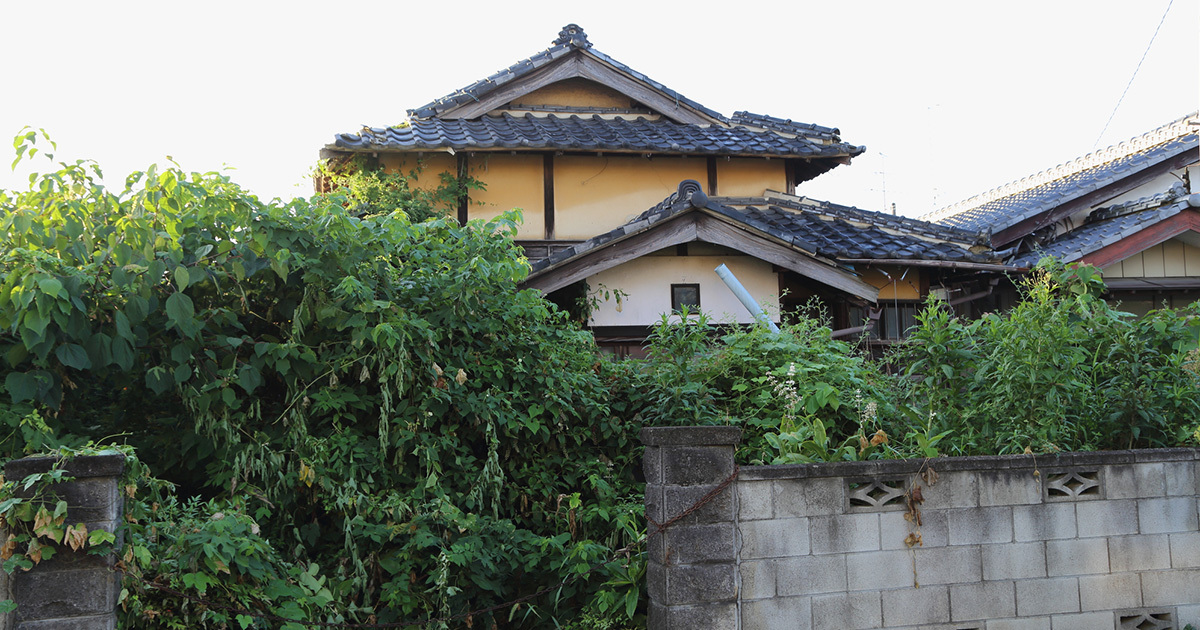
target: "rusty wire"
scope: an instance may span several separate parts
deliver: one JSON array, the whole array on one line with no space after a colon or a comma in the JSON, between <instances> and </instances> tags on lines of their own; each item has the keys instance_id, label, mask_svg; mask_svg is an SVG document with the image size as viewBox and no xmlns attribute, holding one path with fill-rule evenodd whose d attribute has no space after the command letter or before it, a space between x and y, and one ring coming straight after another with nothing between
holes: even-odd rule
<instances>
[{"instance_id":1,"label":"rusty wire","mask_svg":"<svg viewBox=\"0 0 1200 630\"><path fill-rule=\"evenodd\" d=\"M380 623L327 622L298 620L214 602L182 592L174 588L122 572L123 576L132 578L149 588L217 610L236 615L241 615L271 621L297 624L310 627L361 628L401 628L451 622L493 612L523 603L579 581L622 556L627 556L650 539L664 532L679 521L696 512L710 502L737 478L741 467L735 465L733 472L723 481L685 510L660 524L647 516L647 520L655 529L639 538L636 542L617 550L606 560L591 565L586 571L574 575L556 584L504 603L443 617L429 618L423 620Z\"/></svg>"}]
</instances>

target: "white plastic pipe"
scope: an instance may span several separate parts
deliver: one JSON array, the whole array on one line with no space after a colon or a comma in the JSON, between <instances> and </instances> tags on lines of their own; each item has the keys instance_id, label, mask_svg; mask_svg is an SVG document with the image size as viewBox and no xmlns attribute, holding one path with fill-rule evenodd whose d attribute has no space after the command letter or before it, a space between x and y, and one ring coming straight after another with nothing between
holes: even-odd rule
<instances>
[{"instance_id":1,"label":"white plastic pipe","mask_svg":"<svg viewBox=\"0 0 1200 630\"><path fill-rule=\"evenodd\" d=\"M721 264L715 269L716 273L757 321L764 324L774 333L778 334L780 331L777 325L771 321L764 311L725 264Z\"/></svg>"}]
</instances>

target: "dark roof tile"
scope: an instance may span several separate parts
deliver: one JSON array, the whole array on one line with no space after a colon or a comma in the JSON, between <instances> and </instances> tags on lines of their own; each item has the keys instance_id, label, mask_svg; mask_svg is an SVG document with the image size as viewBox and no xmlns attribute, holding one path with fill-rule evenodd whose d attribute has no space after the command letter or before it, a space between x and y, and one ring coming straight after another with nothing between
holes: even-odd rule
<instances>
[{"instance_id":1,"label":"dark roof tile","mask_svg":"<svg viewBox=\"0 0 1200 630\"><path fill-rule=\"evenodd\" d=\"M643 115L631 120L623 117L607 118L598 115L589 117L526 114L518 118L506 113L499 116L489 116L473 121L431 119L413 121L409 124L385 129L367 128L356 134L341 134L335 138L335 147L357 150L398 150L537 147L563 150L578 149L689 154L714 152L777 157L799 153L827 157L858 155L863 148L843 143L821 145L805 137L790 137L779 133L741 128L681 124L664 118L649 119Z\"/></svg>"},{"instance_id":2,"label":"dark roof tile","mask_svg":"<svg viewBox=\"0 0 1200 630\"><path fill-rule=\"evenodd\" d=\"M1033 251L1023 253L1012 262L1018 266L1033 266L1043 257L1053 256L1067 262L1075 261L1104 247L1120 241L1177 214L1187 207L1187 200L1168 200L1159 205L1123 213L1103 215L1097 220L1090 220L1084 225L1037 246Z\"/></svg>"}]
</instances>

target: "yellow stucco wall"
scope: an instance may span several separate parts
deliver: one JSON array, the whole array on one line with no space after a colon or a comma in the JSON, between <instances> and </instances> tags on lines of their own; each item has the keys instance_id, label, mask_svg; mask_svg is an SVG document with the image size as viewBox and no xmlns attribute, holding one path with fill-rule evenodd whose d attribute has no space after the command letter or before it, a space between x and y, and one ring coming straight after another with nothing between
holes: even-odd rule
<instances>
[{"instance_id":1,"label":"yellow stucco wall","mask_svg":"<svg viewBox=\"0 0 1200 630\"><path fill-rule=\"evenodd\" d=\"M860 279L867 283L880 289L878 299L883 300L917 300L922 299L920 291L922 270L914 268L907 269L907 275L904 268L892 267L875 268L871 267L860 271Z\"/></svg>"},{"instance_id":2,"label":"yellow stucco wall","mask_svg":"<svg viewBox=\"0 0 1200 630\"><path fill-rule=\"evenodd\" d=\"M671 283L699 284L701 309L719 322L751 323L754 319L713 270L724 262L776 322L779 314L778 277L770 264L747 256L662 256L644 256L587 278L588 285L594 295L603 286L610 290L618 288L625 292L618 312L615 297L601 303L592 315L591 326L619 326L650 325L659 321L662 314L671 312Z\"/></svg>"},{"instance_id":3,"label":"yellow stucco wall","mask_svg":"<svg viewBox=\"0 0 1200 630\"><path fill-rule=\"evenodd\" d=\"M630 108L631 102L629 97L607 87L585 79L575 78L557 82L513 99L513 105L536 105L611 108Z\"/></svg>"},{"instance_id":4,"label":"yellow stucco wall","mask_svg":"<svg viewBox=\"0 0 1200 630\"><path fill-rule=\"evenodd\" d=\"M409 154L380 154L380 162L385 169L390 172L397 172L412 173L415 168L419 171L415 181L415 187L426 190L435 190L441 183L440 174L444 172L455 173L457 169L457 158L446 153L428 153L420 157Z\"/></svg>"},{"instance_id":5,"label":"yellow stucco wall","mask_svg":"<svg viewBox=\"0 0 1200 630\"><path fill-rule=\"evenodd\" d=\"M1132 255L1103 269L1103 276L1107 278L1148 278L1171 277L1200 276L1200 249L1177 239L1173 239Z\"/></svg>"},{"instance_id":6,"label":"yellow stucco wall","mask_svg":"<svg viewBox=\"0 0 1200 630\"><path fill-rule=\"evenodd\" d=\"M543 157L538 155L489 154L477 153L468 158L470 174L484 183L487 189L481 191L472 191L470 196L472 203L468 209L468 218L473 219L490 219L505 211L515 208L522 209L523 223L516 236L521 239L544 239L544 194Z\"/></svg>"},{"instance_id":7,"label":"yellow stucco wall","mask_svg":"<svg viewBox=\"0 0 1200 630\"><path fill-rule=\"evenodd\" d=\"M707 168L704 158L600 156L556 156L554 162L555 214L556 239L586 239L619 226L658 203L677 189L681 180L690 179L706 182Z\"/></svg>"},{"instance_id":8,"label":"yellow stucco wall","mask_svg":"<svg viewBox=\"0 0 1200 630\"><path fill-rule=\"evenodd\" d=\"M716 161L717 181L717 194L721 196L762 196L767 189L786 192L787 180L784 160L769 160L761 158L732 158L728 161L719 157Z\"/></svg>"}]
</instances>

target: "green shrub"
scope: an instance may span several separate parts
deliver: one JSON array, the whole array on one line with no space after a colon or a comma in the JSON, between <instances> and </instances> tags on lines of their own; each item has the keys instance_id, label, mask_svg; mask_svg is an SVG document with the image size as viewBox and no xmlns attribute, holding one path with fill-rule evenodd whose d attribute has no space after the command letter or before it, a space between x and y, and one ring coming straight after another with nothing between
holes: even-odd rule
<instances>
[{"instance_id":1,"label":"green shrub","mask_svg":"<svg viewBox=\"0 0 1200 630\"><path fill-rule=\"evenodd\" d=\"M515 599L604 564L599 571L516 609L485 614L472 623L533 627L567 622L587 606L641 592L638 584L623 579L641 563L641 552L606 563L614 551L638 540L641 520L637 426L609 414L604 377L592 339L535 292L515 288L529 268L512 240L517 215L463 227L442 217L414 223L405 195L391 196L387 210L345 194L264 203L220 175L153 169L129 176L126 189L115 193L96 182L98 167L81 161L37 177L27 192L0 191L0 377L8 393L0 415L11 436L4 448L12 454L56 444L108 439L135 445L153 472L178 484L178 499L160 504L160 536L146 545L171 584L189 572L206 574L182 585L193 594L224 573L196 555L205 537L241 536L248 547L217 546L218 558L232 573L242 552L263 562L242 572L250 584L320 575L339 608L332 610L313 595L304 606L307 614L387 621L453 615ZM146 596L146 608L127 607L124 624L152 627L222 625L220 617L163 596ZM629 619L627 606L609 606L605 615ZM265 605L247 594L228 593L230 600ZM26 149L41 139L31 133L17 140Z\"/></svg>"}]
</instances>

